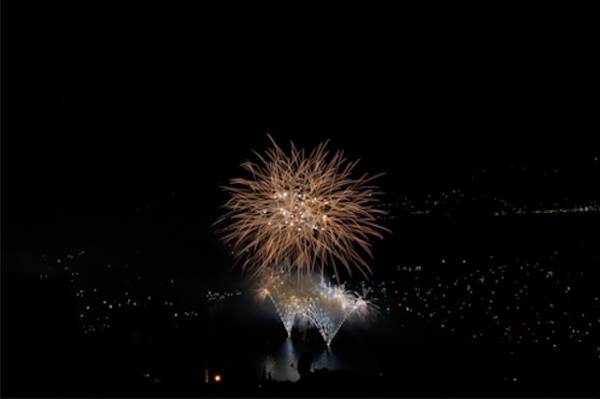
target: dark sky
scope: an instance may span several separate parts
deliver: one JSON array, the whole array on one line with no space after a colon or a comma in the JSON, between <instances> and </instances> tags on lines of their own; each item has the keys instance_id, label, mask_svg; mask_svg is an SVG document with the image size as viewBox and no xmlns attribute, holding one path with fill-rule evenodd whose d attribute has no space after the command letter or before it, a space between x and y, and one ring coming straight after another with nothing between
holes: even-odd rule
<instances>
[{"instance_id":1,"label":"dark sky","mask_svg":"<svg viewBox=\"0 0 600 399\"><path fill-rule=\"evenodd\" d=\"M362 158L362 171L387 173L384 183L388 189L434 191L478 168L526 162L531 165L572 165L594 157L591 88L592 55L577 43L557 36L542 40L534 34L527 39L501 31L486 36L460 28L453 36L431 31L422 26L383 24L368 35L360 30L337 31L325 39L307 26L297 26L289 36L280 36L287 22L248 20L240 9L223 13L207 9L164 9L147 6L116 7L48 4L34 8L13 23L7 67L8 114L6 120L10 127L3 136L4 219L9 249L29 249L49 240L90 243L134 235L126 229L137 214L170 206L171 211L157 214L162 233L135 226L157 243L167 236L188 248L200 244L217 245L211 225L224 198L217 186L238 173L238 164L268 144L266 133L270 133L283 145L290 139L309 147L330 137L332 148L344 148L351 158Z\"/></svg>"},{"instance_id":2,"label":"dark sky","mask_svg":"<svg viewBox=\"0 0 600 399\"><path fill-rule=\"evenodd\" d=\"M30 367L33 362L38 377L77 380L53 363L69 351L77 360L82 353L69 334L81 335L78 312L85 303L71 295L75 289L99 287L98 299L134 287L138 293L171 296L185 309L206 303L206 289L234 290L244 276L232 269L232 260L212 226L226 197L218 187L240 173L239 164L268 145L267 132L286 148L289 140L308 148L330 138L331 149L343 149L351 159L362 158L356 171L387 174L379 181L389 200L405 196L416 201L428 194L438 196L458 187L474 198L501 198L516 204L551 204L561 198L572 204L597 202L600 171L597 116L598 64L586 23L568 29L555 19L549 21L553 29L534 27L526 17L520 29L510 22L492 23L483 17L468 25L444 15L440 24L432 14L385 13L373 19L365 12L361 21L315 10L310 20L284 13L276 17L266 10L234 8L215 10L198 4L46 3L5 6L3 11L2 253L3 289L3 323L12 338L10 359L25 388L31 386ZM480 261L494 255L520 265L515 259L529 256L546 259L559 249L567 267L597 263L598 213L546 219L481 216L467 200L451 217L399 218L386 240L375 244L375 277L397 272L396 265L441 265L440 258L459 266L459 259ZM120 384L102 376L119 363L120 349L109 339L105 348L86 343L106 363L98 362L98 386ZM76 282L56 259L82 250L87 254L74 262L81 275ZM210 332L224 337L250 325L231 318L234 328ZM169 340L156 347L177 358ZM57 272L47 281L39 276L49 268ZM157 330L170 329L157 314ZM503 367L493 359L484 367ZM75 360L68 371L80 368ZM87 355L88 366L97 359ZM421 359L418 346L413 359Z\"/></svg>"}]
</instances>

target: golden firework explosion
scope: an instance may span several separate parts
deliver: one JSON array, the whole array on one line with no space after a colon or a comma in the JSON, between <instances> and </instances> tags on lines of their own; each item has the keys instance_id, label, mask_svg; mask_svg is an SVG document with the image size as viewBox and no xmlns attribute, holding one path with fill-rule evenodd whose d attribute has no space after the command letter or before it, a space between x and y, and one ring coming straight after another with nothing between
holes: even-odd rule
<instances>
[{"instance_id":1,"label":"golden firework explosion","mask_svg":"<svg viewBox=\"0 0 600 399\"><path fill-rule=\"evenodd\" d=\"M352 173L358 161L349 162L339 150L330 157L325 143L321 143L307 155L305 151L291 144L291 152L287 155L269 135L272 146L264 155L255 152L259 162L245 161L241 166L252 175L248 178L235 178L223 189L231 195L225 206L226 212L216 223L223 226L223 240L232 245L234 255L243 261L242 268L248 267L257 271L267 268L279 267L289 271L310 273L315 269L322 271L330 266L339 282L338 268L341 264L349 273L355 268L367 276L370 269L364 258L365 254L372 257L370 237L382 237L381 231L388 230L378 224L377 216L386 213L376 207L380 193L371 181L381 175L353 177Z\"/></svg>"}]
</instances>

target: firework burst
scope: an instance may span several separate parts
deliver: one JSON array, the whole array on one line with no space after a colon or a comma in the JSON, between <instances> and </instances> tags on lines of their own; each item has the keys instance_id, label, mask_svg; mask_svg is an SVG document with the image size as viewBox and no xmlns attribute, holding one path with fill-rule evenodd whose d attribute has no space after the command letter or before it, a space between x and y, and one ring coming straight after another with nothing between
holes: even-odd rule
<instances>
[{"instance_id":1,"label":"firework burst","mask_svg":"<svg viewBox=\"0 0 600 399\"><path fill-rule=\"evenodd\" d=\"M353 314L366 316L374 307L371 303L356 293L346 289L344 285L335 285L325 282L322 276L318 279L314 276L305 276L299 283L294 283L289 275L279 272L271 272L264 277L259 292L259 299L269 298L273 304L289 336L290 336L295 320L305 321L317 329L328 347L346 320Z\"/></svg>"},{"instance_id":2,"label":"firework burst","mask_svg":"<svg viewBox=\"0 0 600 399\"><path fill-rule=\"evenodd\" d=\"M302 313L308 291L304 290L305 285L293 284L289 277L280 272L272 272L263 274L262 285L258 292L259 299L262 300L269 298L273 304L289 336L291 336L292 328L297 315Z\"/></svg>"},{"instance_id":3,"label":"firework burst","mask_svg":"<svg viewBox=\"0 0 600 399\"><path fill-rule=\"evenodd\" d=\"M343 266L350 275L354 267L367 277L370 270L364 255L372 256L370 238L374 236L381 238L384 228L377 223L376 217L385 212L376 208L378 190L370 182L381 175L353 177L352 173L357 163L348 161L340 151L330 157L324 142L307 154L293 145L289 154L282 150L269 135L273 146L263 155L256 153L258 162L247 161L241 165L250 174L252 178L235 178L223 189L231 195L225 206L227 212L216 222L223 225L223 240L232 245L236 257L243 260L242 267L258 271L281 264L288 271L296 271L308 274L317 269L322 272L326 265L331 267L339 282L338 266Z\"/></svg>"}]
</instances>

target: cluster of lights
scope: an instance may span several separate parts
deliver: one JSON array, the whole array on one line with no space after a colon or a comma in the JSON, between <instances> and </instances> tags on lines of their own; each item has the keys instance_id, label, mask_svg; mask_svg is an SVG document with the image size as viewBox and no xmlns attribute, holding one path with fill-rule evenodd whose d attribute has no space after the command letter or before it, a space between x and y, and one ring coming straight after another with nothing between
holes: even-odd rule
<instances>
[{"instance_id":1,"label":"cluster of lights","mask_svg":"<svg viewBox=\"0 0 600 399\"><path fill-rule=\"evenodd\" d=\"M272 301L289 336L290 336L295 320L307 322L318 330L328 347L335 336L348 317L355 312L365 312L371 308L371 304L354 292L348 290L343 286L338 286L330 284L312 277L304 278L297 286L289 276L274 273L265 278L265 283L259 291L259 297L263 299L268 297Z\"/></svg>"},{"instance_id":2,"label":"cluster of lights","mask_svg":"<svg viewBox=\"0 0 600 399\"><path fill-rule=\"evenodd\" d=\"M491 207L490 211L493 216L540 214L596 213L600 211L600 202L592 200L583 203L569 198L563 198L557 201L532 204L520 204L512 203L506 199L499 196L490 196L487 192L481 195L467 196L462 188L456 188L436 194L429 193L420 198L414 195L409 196L393 195L394 199L384 203L384 207L390 212L386 215L379 215L380 220L396 219L400 215L430 215L436 213L443 213L447 216L451 216L453 207L459 205L464 206L474 204L482 200ZM471 180L477 180L488 172L483 168L475 173ZM526 172L528 168L524 167L517 168L522 172ZM559 170L555 169L550 173L554 176ZM536 177L548 177L547 172ZM511 169L516 167L512 165Z\"/></svg>"},{"instance_id":3,"label":"cluster of lights","mask_svg":"<svg viewBox=\"0 0 600 399\"><path fill-rule=\"evenodd\" d=\"M569 201L564 201L564 206L557 203L547 205L541 204L534 206L514 205L502 198L498 197L492 197L491 199L496 205L496 210L493 211L493 216L540 214L581 213L593 213L600 212L600 202L591 201L586 204L582 205L573 204ZM451 205L459 205L464 198L464 195L458 195L450 200L451 197L442 192L439 199L432 199L429 194L426 200L420 203L415 201L414 197L408 197L402 198L398 201L385 204L386 209L403 214L412 215L431 215L437 210L448 210ZM380 220L388 220L397 219L398 215L390 214L380 216ZM477 198L471 198L470 201L477 201ZM450 216L451 212L446 214Z\"/></svg>"},{"instance_id":4,"label":"cluster of lights","mask_svg":"<svg viewBox=\"0 0 600 399\"><path fill-rule=\"evenodd\" d=\"M209 302L213 302L220 303L232 298L235 296L239 296L241 295L241 291L237 290L235 292L223 291L223 292L208 290L206 294L206 300Z\"/></svg>"},{"instance_id":5,"label":"cluster of lights","mask_svg":"<svg viewBox=\"0 0 600 399\"><path fill-rule=\"evenodd\" d=\"M590 205L559 208L535 210L531 212L533 213L556 214L561 213L581 213L596 212L600 212L600 203L595 203Z\"/></svg>"},{"instance_id":6,"label":"cluster of lights","mask_svg":"<svg viewBox=\"0 0 600 399\"><path fill-rule=\"evenodd\" d=\"M84 335L92 335L112 327L111 321L115 311L122 309L135 309L147 307L153 300L152 295L134 296L127 290L122 291L121 294L114 294L105 293L97 287L74 289L73 295L81 301L79 315ZM52 260L76 287L79 283L80 272L76 270L77 265L76 261L86 253L83 249L72 254L68 253ZM192 310L175 310L175 302L169 299L161 300L154 298L154 302L170 309L172 317L176 319L199 317L200 313ZM40 279L45 280L49 278L49 273L40 273ZM116 269L112 263L106 263L105 268L111 270ZM166 281L173 286L176 280L172 278ZM42 260L47 261L49 257L43 253ZM224 293L225 297L231 297L233 293ZM141 280L142 276L137 275L136 280ZM235 295L241 295L238 290ZM129 265L125 264L125 269Z\"/></svg>"},{"instance_id":7,"label":"cluster of lights","mask_svg":"<svg viewBox=\"0 0 600 399\"><path fill-rule=\"evenodd\" d=\"M413 314L449 331L467 335L477 342L486 337L494 336L507 345L511 354L515 353L515 345L546 345L557 351L561 345L573 344L583 349L591 348L600 359L600 348L594 342L600 329L600 318L594 308L600 307L600 300L598 296L588 298L589 309L574 308L573 303L575 296L580 301L583 294L577 289L585 279L584 272L562 272L551 264L554 254L547 262L530 262L518 260L511 264L497 264L493 262L489 268L478 268L460 277L454 277L446 280L438 276L430 279L417 267L401 267L401 271L406 273L402 280L412 286L401 292L397 291L397 308L406 313ZM551 301L535 296L543 286L543 292L556 292Z\"/></svg>"},{"instance_id":8,"label":"cluster of lights","mask_svg":"<svg viewBox=\"0 0 600 399\"><path fill-rule=\"evenodd\" d=\"M319 198L312 197L297 190L291 191L284 190L273 193L274 207L275 212L270 212L268 208L263 209L262 213L269 219L267 223L269 225L275 224L281 228L287 228L294 229L299 232L303 231L316 232L324 230L328 220L327 211L330 202Z\"/></svg>"}]
</instances>

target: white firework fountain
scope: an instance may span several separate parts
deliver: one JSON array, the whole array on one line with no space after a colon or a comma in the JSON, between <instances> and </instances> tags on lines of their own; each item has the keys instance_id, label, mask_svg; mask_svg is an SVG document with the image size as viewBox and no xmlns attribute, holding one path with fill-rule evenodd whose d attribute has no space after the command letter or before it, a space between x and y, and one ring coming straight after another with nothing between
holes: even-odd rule
<instances>
[{"instance_id":1,"label":"white firework fountain","mask_svg":"<svg viewBox=\"0 0 600 399\"><path fill-rule=\"evenodd\" d=\"M295 284L284 274L271 273L265 280L263 286L259 292L262 299L269 297L273 304L289 336L291 336L291 332L296 319L306 320L318 330L328 348L341 327L350 316L356 313L365 313L371 308L370 303L354 292L345 289L344 285L338 286L327 283L322 279L310 278L305 279L301 284Z\"/></svg>"}]
</instances>

